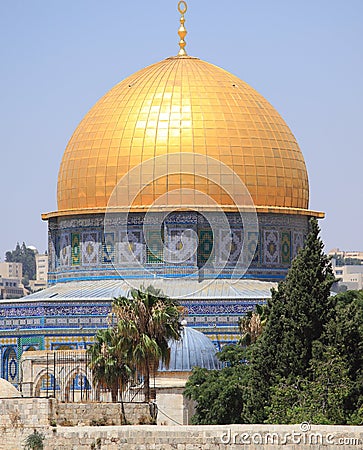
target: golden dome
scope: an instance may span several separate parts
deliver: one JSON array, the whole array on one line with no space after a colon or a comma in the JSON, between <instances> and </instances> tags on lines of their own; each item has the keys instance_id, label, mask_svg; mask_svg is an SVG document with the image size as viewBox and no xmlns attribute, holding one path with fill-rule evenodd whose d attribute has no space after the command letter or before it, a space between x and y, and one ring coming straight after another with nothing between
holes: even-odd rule
<instances>
[{"instance_id":1,"label":"golden dome","mask_svg":"<svg viewBox=\"0 0 363 450\"><path fill-rule=\"evenodd\" d=\"M69 141L61 163L58 181L58 211L42 216L46 218L62 215L101 212L105 211L112 193L119 180L133 168L148 160L155 158L148 166L149 174L154 181L144 188L133 202L133 210L148 208L161 195L176 189L186 188L206 194L223 207L231 206L228 180L221 180L221 188L202 174L196 164L195 154L206 155L230 167L244 182L258 210L273 211L286 211L297 214L308 214L309 191L308 178L304 159L294 136L280 115L263 97L247 84L227 71L197 58L183 56L169 58L138 71L115 86L95 104L80 123ZM178 174L174 158L168 167L168 155L183 152L184 166L190 166L190 174ZM184 206L189 200L179 195L166 194L164 206ZM160 168L157 156L164 155L162 162L166 167ZM158 178L161 169L169 175ZM204 171L219 170L208 166ZM130 202L125 191L125 198Z\"/></svg>"}]
</instances>

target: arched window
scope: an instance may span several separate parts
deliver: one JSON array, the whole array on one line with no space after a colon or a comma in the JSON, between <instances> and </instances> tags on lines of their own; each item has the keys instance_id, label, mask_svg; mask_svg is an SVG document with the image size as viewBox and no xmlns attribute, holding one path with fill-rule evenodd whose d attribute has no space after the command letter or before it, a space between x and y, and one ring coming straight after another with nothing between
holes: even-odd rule
<instances>
[{"instance_id":1,"label":"arched window","mask_svg":"<svg viewBox=\"0 0 363 450\"><path fill-rule=\"evenodd\" d=\"M12 383L16 383L18 380L18 366L17 355L14 347L9 347L5 352L3 358L3 378L7 380Z\"/></svg>"}]
</instances>

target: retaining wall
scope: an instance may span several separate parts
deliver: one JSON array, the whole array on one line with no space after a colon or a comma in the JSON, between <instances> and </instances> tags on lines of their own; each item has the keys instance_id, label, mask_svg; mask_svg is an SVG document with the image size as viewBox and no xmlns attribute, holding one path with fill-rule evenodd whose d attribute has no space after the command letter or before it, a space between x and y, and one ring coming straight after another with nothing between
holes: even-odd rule
<instances>
[{"instance_id":1,"label":"retaining wall","mask_svg":"<svg viewBox=\"0 0 363 450\"><path fill-rule=\"evenodd\" d=\"M70 426L85 425L122 425L121 404L117 403L101 403L97 402L81 403L63 403L51 398L10 398L8 399L0 399L0 428L6 428L39 427L53 425L53 424ZM151 423L151 419L148 404L144 403L124 403L126 419L129 424L147 424Z\"/></svg>"},{"instance_id":2,"label":"retaining wall","mask_svg":"<svg viewBox=\"0 0 363 450\"><path fill-rule=\"evenodd\" d=\"M300 430L299 425L243 425L221 426L175 426L171 427L146 425L142 426L137 426L73 427L38 427L39 431L45 434L44 450L82 450L91 449L114 450L118 449L157 450L230 450L235 449L262 450L315 450L330 449L361 450L363 446L363 427L327 426L313 426L308 430L304 432ZM25 438L33 432L32 428L0 429L0 449L9 450L17 450L23 448Z\"/></svg>"},{"instance_id":3,"label":"retaining wall","mask_svg":"<svg viewBox=\"0 0 363 450\"><path fill-rule=\"evenodd\" d=\"M83 425L122 425L122 411L120 403L57 403L54 409L54 420L59 425L68 425L72 426ZM126 419L129 424L151 423L151 419L148 405L144 403L125 403L124 407Z\"/></svg>"}]
</instances>

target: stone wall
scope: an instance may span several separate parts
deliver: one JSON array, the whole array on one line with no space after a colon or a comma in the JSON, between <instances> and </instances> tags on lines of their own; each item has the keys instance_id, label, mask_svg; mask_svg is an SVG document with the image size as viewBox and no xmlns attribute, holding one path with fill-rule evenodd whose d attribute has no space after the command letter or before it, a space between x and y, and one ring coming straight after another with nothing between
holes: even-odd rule
<instances>
[{"instance_id":1,"label":"stone wall","mask_svg":"<svg viewBox=\"0 0 363 450\"><path fill-rule=\"evenodd\" d=\"M40 398L20 398L0 399L0 428L21 428L25 426L31 427L48 426L54 414L54 399Z\"/></svg>"},{"instance_id":2,"label":"stone wall","mask_svg":"<svg viewBox=\"0 0 363 450\"><path fill-rule=\"evenodd\" d=\"M313 426L304 432L300 429L299 425L236 425L228 426L185 426L175 427L147 426L65 427L39 427L38 431L45 435L44 450L84 450L89 449L116 450L122 449L153 450L227 450L231 449L244 450L274 450L278 449L295 450L315 450L328 449L361 450L363 446L363 427L333 426ZM13 429L6 429L0 428L0 450L18 450L23 448L25 438L33 432L33 428Z\"/></svg>"},{"instance_id":3,"label":"stone wall","mask_svg":"<svg viewBox=\"0 0 363 450\"><path fill-rule=\"evenodd\" d=\"M186 387L179 388L175 387L170 388L157 388L156 391L157 404L158 408L157 420L157 424L170 426L179 425L186 425L191 423L191 418L195 412L194 407L194 402L189 400L182 395Z\"/></svg>"},{"instance_id":4,"label":"stone wall","mask_svg":"<svg viewBox=\"0 0 363 450\"><path fill-rule=\"evenodd\" d=\"M86 425L102 426L109 425L122 425L122 415L121 404L117 403L93 403L57 403L55 409L54 420L59 425L75 426L79 424ZM144 403L125 403L124 407L126 419L129 424L140 424L151 423L151 419L148 405Z\"/></svg>"},{"instance_id":5,"label":"stone wall","mask_svg":"<svg viewBox=\"0 0 363 450\"><path fill-rule=\"evenodd\" d=\"M61 403L54 399L42 398L10 398L8 399L0 399L0 427L5 428L17 428L47 426L53 424L68 426L87 425L122 425L121 412L121 405L118 403L99 403L95 402L83 403ZM151 423L151 419L148 404L142 403L124 403L126 419L129 424L147 424Z\"/></svg>"},{"instance_id":6,"label":"stone wall","mask_svg":"<svg viewBox=\"0 0 363 450\"><path fill-rule=\"evenodd\" d=\"M236 425L214 426L164 426L142 425L107 426L86 426L85 423L106 423L110 421L116 423L120 420L120 405L108 403L100 404L95 403L81 404L77 403L63 404L53 399L37 398L13 398L0 400L0 450L19 450L24 448L25 439L36 430L44 435L44 450L83 450L90 449L117 450L121 449L156 450L216 450L229 449L268 450L272 449L303 450L332 449L363 450L363 427L310 425L306 423L299 425ZM135 423L145 420L148 415L148 404L125 404L127 418ZM59 426L65 418L69 424L80 424L75 426Z\"/></svg>"}]
</instances>

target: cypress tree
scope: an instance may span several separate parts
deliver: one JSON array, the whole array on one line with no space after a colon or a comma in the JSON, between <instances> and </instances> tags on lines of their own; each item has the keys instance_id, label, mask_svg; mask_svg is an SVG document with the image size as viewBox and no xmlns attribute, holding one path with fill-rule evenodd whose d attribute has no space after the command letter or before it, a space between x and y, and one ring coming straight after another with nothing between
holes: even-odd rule
<instances>
[{"instance_id":1,"label":"cypress tree","mask_svg":"<svg viewBox=\"0 0 363 450\"><path fill-rule=\"evenodd\" d=\"M270 397L271 387L275 385L283 378L306 377L312 355L313 342L321 337L324 327L330 319L333 307L330 297L330 290L335 280L331 265L328 258L323 251L323 244L319 236L320 230L316 219L310 219L310 230L305 245L294 260L285 280L279 283L278 289L272 291L272 297L268 305L269 313L264 333L251 350L250 361L249 398L242 417L243 421L249 422L260 423L266 419L266 408L270 403Z\"/></svg>"}]
</instances>

